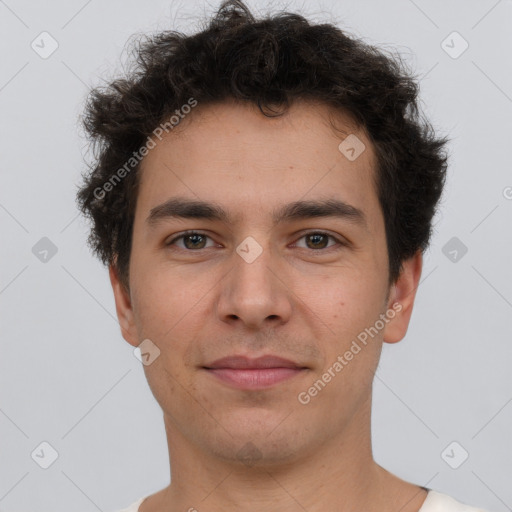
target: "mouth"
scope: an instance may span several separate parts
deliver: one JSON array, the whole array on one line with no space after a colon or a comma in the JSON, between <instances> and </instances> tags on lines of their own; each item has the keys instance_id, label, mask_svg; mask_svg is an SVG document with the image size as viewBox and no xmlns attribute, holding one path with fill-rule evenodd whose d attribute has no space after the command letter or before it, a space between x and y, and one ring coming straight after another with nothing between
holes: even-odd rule
<instances>
[{"instance_id":1,"label":"mouth","mask_svg":"<svg viewBox=\"0 0 512 512\"><path fill-rule=\"evenodd\" d=\"M243 356L230 356L215 361L202 368L215 378L233 387L240 389L251 390L266 389L304 373L309 369L292 361L275 356L264 356L254 359Z\"/></svg>"}]
</instances>

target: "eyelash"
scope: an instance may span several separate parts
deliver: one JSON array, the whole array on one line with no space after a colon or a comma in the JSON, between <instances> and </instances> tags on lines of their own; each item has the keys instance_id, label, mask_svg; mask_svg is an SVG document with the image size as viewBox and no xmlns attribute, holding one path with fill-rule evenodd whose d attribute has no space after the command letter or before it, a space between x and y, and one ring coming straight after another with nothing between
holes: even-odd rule
<instances>
[{"instance_id":1,"label":"eyelash","mask_svg":"<svg viewBox=\"0 0 512 512\"><path fill-rule=\"evenodd\" d=\"M166 247L172 246L175 242L188 236L194 235L198 235L212 239L211 237L199 231L190 230L183 233L174 238L168 242L164 243ZM321 231L311 231L303 234L299 239L299 240L305 237L313 235L319 235L326 236L336 242L341 246L347 246L349 243L344 242L338 238L328 233ZM309 249L310 251L315 252L324 252L330 249L336 248L334 246L324 248L320 249ZM189 249L177 248L180 250L187 252L198 252L207 248L199 249L195 250L193 249ZM306 248L301 248L308 250L307 246Z\"/></svg>"}]
</instances>

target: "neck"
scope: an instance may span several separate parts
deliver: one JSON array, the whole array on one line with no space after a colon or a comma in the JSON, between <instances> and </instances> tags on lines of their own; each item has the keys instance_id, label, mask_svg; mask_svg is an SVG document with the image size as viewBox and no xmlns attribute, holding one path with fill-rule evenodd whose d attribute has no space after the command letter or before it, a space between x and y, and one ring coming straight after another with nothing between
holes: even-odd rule
<instances>
[{"instance_id":1,"label":"neck","mask_svg":"<svg viewBox=\"0 0 512 512\"><path fill-rule=\"evenodd\" d=\"M370 426L370 411L368 406L344 431L294 458L279 462L260 459L249 466L238 460L224 460L217 455L201 449L178 430L170 418L164 415L171 466L171 484L160 492L147 498L140 507L140 512L176 512L180 511L237 512L281 512L300 511L317 512L334 509L340 512L367 510L417 512L426 497L426 492L419 487L403 481L392 475L375 463L372 456Z\"/></svg>"}]
</instances>

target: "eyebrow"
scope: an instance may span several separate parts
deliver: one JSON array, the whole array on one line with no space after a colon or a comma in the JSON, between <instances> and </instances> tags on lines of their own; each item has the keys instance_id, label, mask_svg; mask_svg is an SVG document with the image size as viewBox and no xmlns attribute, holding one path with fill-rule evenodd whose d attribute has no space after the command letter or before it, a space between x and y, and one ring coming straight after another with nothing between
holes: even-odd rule
<instances>
[{"instance_id":1,"label":"eyebrow","mask_svg":"<svg viewBox=\"0 0 512 512\"><path fill-rule=\"evenodd\" d=\"M281 206L272 213L273 224L320 217L334 217L344 219L362 226L367 227L366 218L362 210L340 200L334 199L324 200L305 200L297 201ZM163 203L151 209L146 221L150 227L154 227L162 221L169 218L200 219L211 221L219 221L232 224L233 217L218 204L202 201L183 198L171 198Z\"/></svg>"}]
</instances>

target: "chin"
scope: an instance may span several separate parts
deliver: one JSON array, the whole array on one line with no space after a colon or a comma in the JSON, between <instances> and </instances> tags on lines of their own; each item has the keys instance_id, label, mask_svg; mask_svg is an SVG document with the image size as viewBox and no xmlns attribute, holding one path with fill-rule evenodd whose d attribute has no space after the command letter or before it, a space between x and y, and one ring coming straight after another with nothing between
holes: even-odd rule
<instances>
[{"instance_id":1,"label":"chin","mask_svg":"<svg viewBox=\"0 0 512 512\"><path fill-rule=\"evenodd\" d=\"M220 422L224 428L217 430L214 437L205 442L207 448L213 455L230 463L238 462L249 467L278 466L296 461L307 449L308 443L304 436L309 431L303 422L291 421L285 420L291 411L265 411L255 408L251 410L239 411L236 417L227 418L225 415Z\"/></svg>"},{"instance_id":2,"label":"chin","mask_svg":"<svg viewBox=\"0 0 512 512\"><path fill-rule=\"evenodd\" d=\"M258 467L275 467L293 463L297 458L297 448L294 443L289 440L283 438L276 440L272 440L262 435L258 438L252 438L239 439L233 442L233 440L228 440L228 444L219 443L211 447L212 454L217 458L221 459L231 464L235 463L249 468Z\"/></svg>"}]
</instances>

